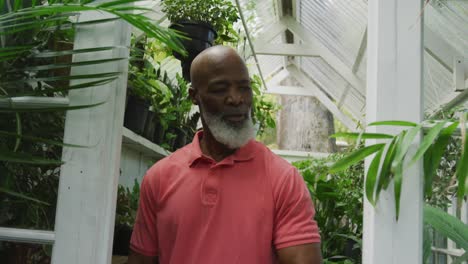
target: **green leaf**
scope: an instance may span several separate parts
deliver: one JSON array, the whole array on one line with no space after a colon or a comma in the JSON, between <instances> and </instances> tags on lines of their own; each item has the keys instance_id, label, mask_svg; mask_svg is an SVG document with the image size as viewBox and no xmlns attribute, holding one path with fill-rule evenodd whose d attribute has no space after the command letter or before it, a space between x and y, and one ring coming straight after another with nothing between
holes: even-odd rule
<instances>
[{"instance_id":1,"label":"green leaf","mask_svg":"<svg viewBox=\"0 0 468 264\"><path fill-rule=\"evenodd\" d=\"M468 168L468 133L465 134L464 142L464 146L462 155L458 163L456 172L458 184L457 194L458 208L456 209L459 209L463 203L462 202L463 198L467 192L467 188Z\"/></svg>"},{"instance_id":2,"label":"green leaf","mask_svg":"<svg viewBox=\"0 0 468 264\"><path fill-rule=\"evenodd\" d=\"M3 193L8 194L8 195L16 197L27 200L42 204L49 206L50 206L50 204L28 196L15 192L9 190L4 188L0 187L0 192Z\"/></svg>"},{"instance_id":3,"label":"green leaf","mask_svg":"<svg viewBox=\"0 0 468 264\"><path fill-rule=\"evenodd\" d=\"M468 226L463 223L462 221L440 209L425 205L424 208L424 222L429 225L433 227L435 231L444 236L455 242L459 246L468 252Z\"/></svg>"},{"instance_id":4,"label":"green leaf","mask_svg":"<svg viewBox=\"0 0 468 264\"><path fill-rule=\"evenodd\" d=\"M367 172L367 174L365 182L365 186L366 196L369 202L375 207L374 191L375 193L378 171L382 154L384 149L382 148L375 156L372 161Z\"/></svg>"},{"instance_id":5,"label":"green leaf","mask_svg":"<svg viewBox=\"0 0 468 264\"><path fill-rule=\"evenodd\" d=\"M406 155L417 134L418 134L421 129L421 125L418 125L408 130L405 130L408 132L404 133L403 132L402 140L398 142L396 149L396 153L393 161L391 169L394 174L397 167L398 168L402 167L403 162Z\"/></svg>"},{"instance_id":6,"label":"green leaf","mask_svg":"<svg viewBox=\"0 0 468 264\"><path fill-rule=\"evenodd\" d=\"M401 163L395 168L394 173L394 192L395 200L396 220L398 221L399 218L400 206L401 193L403 176L403 164Z\"/></svg>"},{"instance_id":7,"label":"green leaf","mask_svg":"<svg viewBox=\"0 0 468 264\"><path fill-rule=\"evenodd\" d=\"M423 141L421 143L419 147L407 166L407 168L411 167L413 164L420 160L428 148L432 145L442 129L443 129L446 123L445 120L444 122L440 122L433 126L426 135L426 136L423 137Z\"/></svg>"},{"instance_id":8,"label":"green leaf","mask_svg":"<svg viewBox=\"0 0 468 264\"><path fill-rule=\"evenodd\" d=\"M105 8L119 5L132 3L144 1L146 0L118 0L116 1L108 1L103 3L96 6L98 8Z\"/></svg>"},{"instance_id":9,"label":"green leaf","mask_svg":"<svg viewBox=\"0 0 468 264\"><path fill-rule=\"evenodd\" d=\"M40 157L33 156L27 153L16 152L12 152L7 150L0 150L0 161L29 164L42 165L59 165L63 164L63 162L59 160L55 160L47 159Z\"/></svg>"},{"instance_id":10,"label":"green leaf","mask_svg":"<svg viewBox=\"0 0 468 264\"><path fill-rule=\"evenodd\" d=\"M410 126L414 127L418 125L417 124L412 122L406 121L394 120L391 120L387 121L381 121L373 122L367 125L370 126L378 126L382 125L395 126Z\"/></svg>"},{"instance_id":11,"label":"green leaf","mask_svg":"<svg viewBox=\"0 0 468 264\"><path fill-rule=\"evenodd\" d=\"M445 128L441 131L439 136L431 148L429 148L424 156L424 167L425 189L425 193L428 198L432 193L432 185L433 177L438 167L439 167L440 161L453 132L455 131L458 125L458 122L455 122L449 126Z\"/></svg>"},{"instance_id":12,"label":"green leaf","mask_svg":"<svg viewBox=\"0 0 468 264\"><path fill-rule=\"evenodd\" d=\"M376 191L375 198L375 202L377 202L379 198L382 189L386 189L390 181L392 175L391 172L391 165L395 155L396 151L396 147L402 137L402 134L399 134L392 140L385 154L384 160L382 164L378 181Z\"/></svg>"},{"instance_id":13,"label":"green leaf","mask_svg":"<svg viewBox=\"0 0 468 264\"><path fill-rule=\"evenodd\" d=\"M94 107L104 104L106 102L101 102L99 103L86 105L68 106L47 107L45 108L24 107L18 108L10 108L0 107L0 113L5 112L14 112L18 113L23 112L33 112L31 111L38 112L46 112L61 111L65 111L76 110Z\"/></svg>"},{"instance_id":14,"label":"green leaf","mask_svg":"<svg viewBox=\"0 0 468 264\"><path fill-rule=\"evenodd\" d=\"M87 25L98 24L105 23L121 19L117 17L112 17L114 18L95 19L94 19L90 21L76 22L72 24L75 26L75 27L79 25Z\"/></svg>"},{"instance_id":15,"label":"green leaf","mask_svg":"<svg viewBox=\"0 0 468 264\"><path fill-rule=\"evenodd\" d=\"M19 113L15 113L16 117L16 128L17 134L21 135L22 133L21 118ZM15 145L14 150L15 153L17 151L19 147L21 142L21 138L17 136Z\"/></svg>"},{"instance_id":16,"label":"green leaf","mask_svg":"<svg viewBox=\"0 0 468 264\"><path fill-rule=\"evenodd\" d=\"M438 163L437 165L434 161L433 163L434 150L434 146L431 146L425 153L423 159L424 182L424 192L426 196L426 197L430 198L432 194L432 186L433 178L438 167Z\"/></svg>"},{"instance_id":17,"label":"green leaf","mask_svg":"<svg viewBox=\"0 0 468 264\"><path fill-rule=\"evenodd\" d=\"M333 164L330 168L330 172L332 173L344 170L350 166L362 160L368 156L382 149L385 145L385 144L381 143L383 144L376 144L364 147L353 152L347 156L339 160Z\"/></svg>"},{"instance_id":18,"label":"green leaf","mask_svg":"<svg viewBox=\"0 0 468 264\"><path fill-rule=\"evenodd\" d=\"M14 69L14 71L35 71L48 70L55 69L72 67L76 66L93 65L101 64L123 60L127 59L125 58L113 58L111 59L92 60L68 63L61 63L44 65L32 66L27 67L20 69Z\"/></svg>"},{"instance_id":19,"label":"green leaf","mask_svg":"<svg viewBox=\"0 0 468 264\"><path fill-rule=\"evenodd\" d=\"M49 51L47 52L45 51L34 55L34 57L39 58L45 58L61 56L79 54L86 53L103 51L107 51L116 49L121 48L126 48L122 46L106 46L104 47L91 48L81 49L77 49L61 51Z\"/></svg>"},{"instance_id":20,"label":"green leaf","mask_svg":"<svg viewBox=\"0 0 468 264\"><path fill-rule=\"evenodd\" d=\"M86 146L71 144L69 144L52 140L42 138L31 136L13 133L12 132L2 131L0 129L0 136L2 135L4 136L13 137L26 140L32 141L41 142L53 145L62 146L73 147L86 148Z\"/></svg>"},{"instance_id":21,"label":"green leaf","mask_svg":"<svg viewBox=\"0 0 468 264\"><path fill-rule=\"evenodd\" d=\"M48 93L52 93L66 91L78 89L82 89L89 88L96 86L104 85L117 79L117 77L112 77L114 78L107 78L100 80L96 81L86 82L74 85L68 86L70 87L55 88L51 89L37 90L24 93L14 94L15 97L23 96L38 95L42 95ZM10 96L0 96L0 98L7 98Z\"/></svg>"},{"instance_id":22,"label":"green leaf","mask_svg":"<svg viewBox=\"0 0 468 264\"><path fill-rule=\"evenodd\" d=\"M66 22L68 18L66 17L48 17L50 18L42 19L38 20L38 19L30 21L19 23L11 23L0 25L0 31L7 32L9 32L4 30L10 28L39 28L43 25L41 24L46 24L52 22Z\"/></svg>"},{"instance_id":23,"label":"green leaf","mask_svg":"<svg viewBox=\"0 0 468 264\"><path fill-rule=\"evenodd\" d=\"M77 75L66 75L62 76L46 77L35 78L20 80L13 80L1 82L4 84L17 83L22 83L47 81L51 82L52 81L58 81L73 80L94 79L101 78L105 78L117 76L121 74L121 72L108 72L106 73L91 74Z\"/></svg>"},{"instance_id":24,"label":"green leaf","mask_svg":"<svg viewBox=\"0 0 468 264\"><path fill-rule=\"evenodd\" d=\"M357 139L361 134L361 138L364 139L391 139L395 137L393 135L378 133L365 133L347 132L348 133L343 132L339 132L339 133L332 134L330 137L334 138L338 138Z\"/></svg>"}]
</instances>

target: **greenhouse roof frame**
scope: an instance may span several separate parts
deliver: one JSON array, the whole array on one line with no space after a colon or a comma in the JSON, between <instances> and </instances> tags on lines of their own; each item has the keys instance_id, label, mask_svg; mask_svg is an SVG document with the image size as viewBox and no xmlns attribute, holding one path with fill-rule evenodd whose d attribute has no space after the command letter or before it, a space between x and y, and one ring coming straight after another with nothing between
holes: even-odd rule
<instances>
[{"instance_id":1,"label":"greenhouse roof frame","mask_svg":"<svg viewBox=\"0 0 468 264\"><path fill-rule=\"evenodd\" d=\"M356 45L356 55L346 63L336 53L336 49L330 49L328 43L324 43L299 19L304 12L310 12L310 7L303 7L301 0L262 0L257 2L263 9L267 2L276 9L274 23L264 23L265 29L255 31L254 49L257 55L280 56L288 58L283 60L283 70L290 64L294 64L309 76L314 83L324 83L310 74L314 69L303 63L304 57L312 57L318 60L322 60L341 80L337 81L346 84L340 89L322 84L321 87L340 109L344 107L356 121L362 121L365 111L365 61L367 46L367 24L363 25ZM425 110L429 113L433 113L439 110L446 104L463 101L466 97L466 93L462 93L468 86L468 62L467 55L446 42L440 34L427 23L424 28L426 57L431 55L431 60L438 61L447 72L442 72L446 80L456 80L453 84L445 82L446 87L440 91L429 91L425 99L427 103ZM284 34L290 30L299 40L294 39L294 43L284 43ZM363 3L366 8L367 1L360 1L356 0L338 4L343 6L347 3L353 8L352 4L362 7ZM438 10L431 4L426 6L426 13L446 12ZM293 9L293 14L289 15L283 13L284 5L288 5L287 9ZM271 61L267 59L267 63L259 63L262 69L270 67ZM272 73L265 71L264 75L273 78L281 71ZM461 5L460 12L468 11L468 6ZM455 46L463 46L462 36L457 41L462 43ZM456 12L458 9L452 8L449 12ZM430 89L434 90L433 86L427 85ZM297 89L290 93L297 94ZM279 36L282 41L278 43ZM457 101L451 101L456 97ZM268 22L273 20L269 17ZM249 1L242 1L244 4Z\"/></svg>"}]
</instances>

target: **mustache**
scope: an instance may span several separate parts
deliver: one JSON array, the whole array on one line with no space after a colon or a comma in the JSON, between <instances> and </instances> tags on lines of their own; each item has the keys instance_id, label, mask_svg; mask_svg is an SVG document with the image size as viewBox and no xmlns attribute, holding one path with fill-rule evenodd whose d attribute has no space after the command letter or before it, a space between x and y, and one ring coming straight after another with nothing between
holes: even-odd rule
<instances>
[{"instance_id":1,"label":"mustache","mask_svg":"<svg viewBox=\"0 0 468 264\"><path fill-rule=\"evenodd\" d=\"M219 113L224 116L227 115L242 115L249 114L251 110L250 108L232 108L228 109L223 109L223 111Z\"/></svg>"}]
</instances>

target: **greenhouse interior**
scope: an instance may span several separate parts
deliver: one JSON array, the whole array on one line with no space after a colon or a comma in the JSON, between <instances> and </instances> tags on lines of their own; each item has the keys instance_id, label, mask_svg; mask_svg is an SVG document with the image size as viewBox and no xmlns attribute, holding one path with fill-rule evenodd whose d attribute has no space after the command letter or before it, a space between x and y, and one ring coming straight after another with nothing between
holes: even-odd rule
<instances>
[{"instance_id":1,"label":"greenhouse interior","mask_svg":"<svg viewBox=\"0 0 468 264\"><path fill-rule=\"evenodd\" d=\"M464 264L468 264L468 100L468 0L80 0L1 0L0 29L0 264L99 264L110 263L235 264L320 264Z\"/></svg>"}]
</instances>

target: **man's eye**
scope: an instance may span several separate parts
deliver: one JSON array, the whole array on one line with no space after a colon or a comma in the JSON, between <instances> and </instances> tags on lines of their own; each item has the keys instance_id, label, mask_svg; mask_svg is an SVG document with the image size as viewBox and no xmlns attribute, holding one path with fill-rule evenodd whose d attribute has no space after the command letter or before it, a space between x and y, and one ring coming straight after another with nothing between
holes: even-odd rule
<instances>
[{"instance_id":1,"label":"man's eye","mask_svg":"<svg viewBox=\"0 0 468 264\"><path fill-rule=\"evenodd\" d=\"M242 87L241 88L242 91L247 91L251 90L251 87L247 86L244 86Z\"/></svg>"},{"instance_id":2,"label":"man's eye","mask_svg":"<svg viewBox=\"0 0 468 264\"><path fill-rule=\"evenodd\" d=\"M218 94L220 93L224 93L226 89L224 88L217 88L213 89L209 92Z\"/></svg>"}]
</instances>

